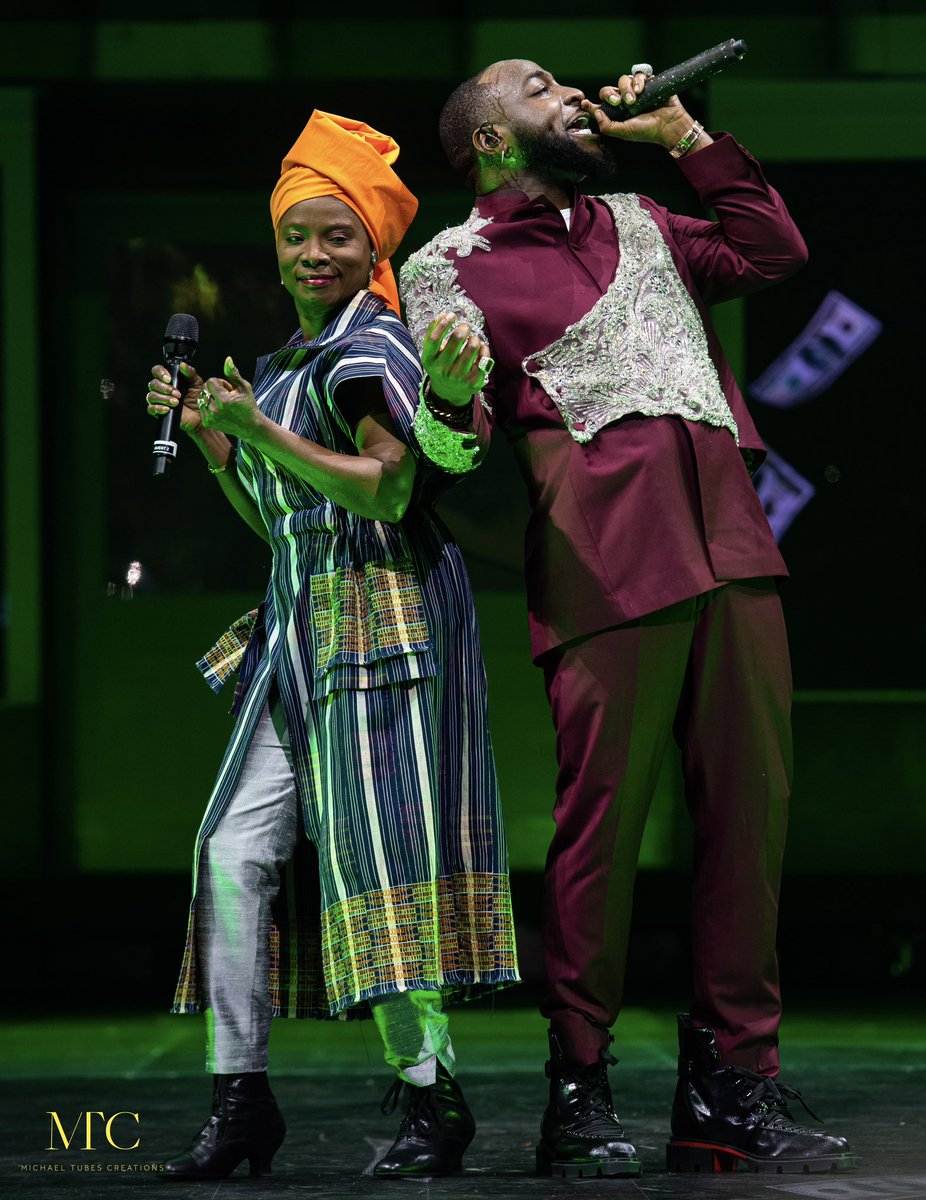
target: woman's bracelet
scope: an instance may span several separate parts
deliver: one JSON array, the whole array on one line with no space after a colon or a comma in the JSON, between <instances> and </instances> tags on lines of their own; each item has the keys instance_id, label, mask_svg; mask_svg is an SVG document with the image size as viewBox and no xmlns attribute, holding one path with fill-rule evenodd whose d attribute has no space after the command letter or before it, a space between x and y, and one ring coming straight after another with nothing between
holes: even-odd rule
<instances>
[{"instance_id":1,"label":"woman's bracelet","mask_svg":"<svg viewBox=\"0 0 926 1200\"><path fill-rule=\"evenodd\" d=\"M436 415L426 400L424 382L419 389L419 401L413 421L413 430L419 446L427 458L446 471L453 474L462 474L472 469L478 461L481 451L478 439L472 429L451 427L443 419L443 414Z\"/></svg>"},{"instance_id":2,"label":"woman's bracelet","mask_svg":"<svg viewBox=\"0 0 926 1200\"><path fill-rule=\"evenodd\" d=\"M452 409L446 409L435 404L432 396L431 379L426 373L421 383L420 397L430 414L449 428L458 431L470 429L473 423L474 409L474 402L472 398L465 405L452 407Z\"/></svg>"},{"instance_id":3,"label":"woman's bracelet","mask_svg":"<svg viewBox=\"0 0 926 1200\"><path fill-rule=\"evenodd\" d=\"M211 465L207 463L207 468L212 475L218 475L224 473L231 466L235 464L237 454L236 447L232 445L229 455L224 464L217 466Z\"/></svg>"}]
</instances>

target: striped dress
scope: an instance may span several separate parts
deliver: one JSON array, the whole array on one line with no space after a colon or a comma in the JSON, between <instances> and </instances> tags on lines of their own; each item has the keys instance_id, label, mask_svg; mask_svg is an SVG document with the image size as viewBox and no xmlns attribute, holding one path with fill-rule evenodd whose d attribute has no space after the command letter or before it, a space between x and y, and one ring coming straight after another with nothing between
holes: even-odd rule
<instances>
[{"instance_id":1,"label":"striped dress","mask_svg":"<svg viewBox=\"0 0 926 1200\"><path fill-rule=\"evenodd\" d=\"M395 525L358 517L246 444L238 445L238 473L267 526L274 556L267 595L241 664L235 707L237 718L196 842L193 897L185 956L172 1011L198 1012L202 1004L196 945L196 876L204 839L215 829L236 787L253 732L275 682L286 713L304 835L282 875L271 937L271 993L275 1016L364 1016L371 998L408 989L439 990L447 1001L518 981L503 827L486 714L485 676L471 591L459 551L431 507L449 480L418 452L411 429L422 369L407 329L379 298L364 290L313 341L305 343L300 333L282 350L259 360L253 386L261 410L281 426L336 451L356 455L352 429L337 408L337 389L343 381L363 376L379 377L398 436L412 447L418 464L412 499L404 519Z\"/></svg>"}]
</instances>

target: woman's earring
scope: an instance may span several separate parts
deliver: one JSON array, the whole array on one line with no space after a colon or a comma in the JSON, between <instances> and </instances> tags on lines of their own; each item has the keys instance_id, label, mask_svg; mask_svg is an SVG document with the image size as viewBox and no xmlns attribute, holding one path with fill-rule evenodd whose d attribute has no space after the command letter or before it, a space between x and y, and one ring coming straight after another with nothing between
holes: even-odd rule
<instances>
[{"instance_id":1,"label":"woman's earring","mask_svg":"<svg viewBox=\"0 0 926 1200\"><path fill-rule=\"evenodd\" d=\"M372 283L376 264L378 260L377 252L374 250L371 254L371 266L368 279L368 288Z\"/></svg>"}]
</instances>

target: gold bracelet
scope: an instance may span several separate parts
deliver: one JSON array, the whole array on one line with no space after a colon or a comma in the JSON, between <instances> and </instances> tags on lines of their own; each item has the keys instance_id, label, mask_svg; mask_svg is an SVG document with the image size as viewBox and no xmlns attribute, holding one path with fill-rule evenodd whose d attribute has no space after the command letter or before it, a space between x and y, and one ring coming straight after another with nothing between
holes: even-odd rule
<instances>
[{"instance_id":1,"label":"gold bracelet","mask_svg":"<svg viewBox=\"0 0 926 1200\"><path fill-rule=\"evenodd\" d=\"M703 125L697 120L688 131L668 152L673 158L678 159L682 157L686 154L696 145L704 131Z\"/></svg>"},{"instance_id":2,"label":"gold bracelet","mask_svg":"<svg viewBox=\"0 0 926 1200\"><path fill-rule=\"evenodd\" d=\"M225 463L219 466L214 466L207 463L207 468L212 475L218 475L226 472L229 466L233 465L236 459L236 449L234 444Z\"/></svg>"}]
</instances>

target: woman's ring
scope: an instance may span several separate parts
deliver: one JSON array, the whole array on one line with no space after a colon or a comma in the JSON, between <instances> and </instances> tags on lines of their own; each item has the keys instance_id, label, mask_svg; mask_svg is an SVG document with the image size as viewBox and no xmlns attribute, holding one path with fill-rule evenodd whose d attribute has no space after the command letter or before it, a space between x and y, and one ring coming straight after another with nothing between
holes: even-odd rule
<instances>
[{"instance_id":1,"label":"woman's ring","mask_svg":"<svg viewBox=\"0 0 926 1200\"><path fill-rule=\"evenodd\" d=\"M201 393L196 402L197 406L200 411L205 410L208 406L209 402L204 393Z\"/></svg>"},{"instance_id":2,"label":"woman's ring","mask_svg":"<svg viewBox=\"0 0 926 1200\"><path fill-rule=\"evenodd\" d=\"M648 63L639 63L633 65L631 68L631 74L641 73L647 76L652 76L654 72L652 65Z\"/></svg>"}]
</instances>

